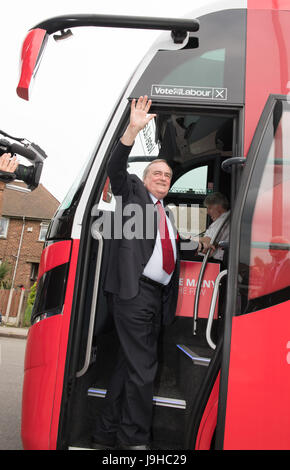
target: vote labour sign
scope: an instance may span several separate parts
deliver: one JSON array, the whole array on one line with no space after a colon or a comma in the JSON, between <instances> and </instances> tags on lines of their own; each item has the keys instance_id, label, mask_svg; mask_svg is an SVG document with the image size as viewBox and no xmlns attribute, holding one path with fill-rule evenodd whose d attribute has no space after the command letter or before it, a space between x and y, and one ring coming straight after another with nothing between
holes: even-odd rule
<instances>
[{"instance_id":1,"label":"vote labour sign","mask_svg":"<svg viewBox=\"0 0 290 470\"><path fill-rule=\"evenodd\" d=\"M182 261L180 267L179 289L179 293L176 314L178 316L193 317L195 296L198 279L201 266L201 262ZM198 318L207 318L209 314L211 300L212 298L214 283L220 270L220 265L216 263L207 263L201 286L198 313ZM218 314L218 302L217 300L214 318L217 318Z\"/></svg>"}]
</instances>

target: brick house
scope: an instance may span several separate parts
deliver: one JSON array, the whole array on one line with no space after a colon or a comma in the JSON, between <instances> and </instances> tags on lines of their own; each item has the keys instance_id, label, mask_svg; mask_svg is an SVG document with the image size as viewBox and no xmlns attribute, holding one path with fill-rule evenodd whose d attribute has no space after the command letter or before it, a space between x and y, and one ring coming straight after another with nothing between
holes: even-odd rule
<instances>
[{"instance_id":1,"label":"brick house","mask_svg":"<svg viewBox=\"0 0 290 470\"><path fill-rule=\"evenodd\" d=\"M49 222L59 205L59 201L41 184L34 191L27 193L5 188L3 192L2 211L2 215L0 219L0 262L7 261L11 267L10 272L6 278L12 282L14 276L13 288L22 286L26 289L30 289L31 285L37 280L38 269L44 241ZM14 185L26 188L26 184L19 182L15 182Z\"/></svg>"}]
</instances>

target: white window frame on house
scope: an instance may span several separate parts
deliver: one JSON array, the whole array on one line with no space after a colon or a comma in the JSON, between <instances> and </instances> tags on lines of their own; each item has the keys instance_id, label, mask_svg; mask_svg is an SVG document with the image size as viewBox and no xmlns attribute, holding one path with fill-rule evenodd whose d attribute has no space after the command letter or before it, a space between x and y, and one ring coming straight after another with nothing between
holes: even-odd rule
<instances>
[{"instance_id":1,"label":"white window frame on house","mask_svg":"<svg viewBox=\"0 0 290 470\"><path fill-rule=\"evenodd\" d=\"M0 218L0 238L7 238L8 229L9 223L9 218L1 217ZM3 227L2 229L2 225L3 223Z\"/></svg>"},{"instance_id":2,"label":"white window frame on house","mask_svg":"<svg viewBox=\"0 0 290 470\"><path fill-rule=\"evenodd\" d=\"M50 222L41 222L40 224L40 228L38 241L44 242L45 241L45 237L48 229L49 223Z\"/></svg>"}]
</instances>

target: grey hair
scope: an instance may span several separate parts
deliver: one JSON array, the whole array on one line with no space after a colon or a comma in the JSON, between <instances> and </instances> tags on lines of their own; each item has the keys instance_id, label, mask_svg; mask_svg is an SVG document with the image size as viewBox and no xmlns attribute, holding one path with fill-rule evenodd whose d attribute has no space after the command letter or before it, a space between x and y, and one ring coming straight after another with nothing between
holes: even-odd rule
<instances>
[{"instance_id":1,"label":"grey hair","mask_svg":"<svg viewBox=\"0 0 290 470\"><path fill-rule=\"evenodd\" d=\"M221 205L226 211L229 207L229 203L227 199L223 194L219 192L214 192L216 193L209 194L204 200L204 205L207 207L211 205Z\"/></svg>"},{"instance_id":2,"label":"grey hair","mask_svg":"<svg viewBox=\"0 0 290 470\"><path fill-rule=\"evenodd\" d=\"M171 167L169 166L167 161L164 159L155 159L146 166L143 172L143 181L144 181L148 173L150 166L156 163L162 162L166 164L170 170L171 174L171 178L173 173L173 172Z\"/></svg>"}]
</instances>

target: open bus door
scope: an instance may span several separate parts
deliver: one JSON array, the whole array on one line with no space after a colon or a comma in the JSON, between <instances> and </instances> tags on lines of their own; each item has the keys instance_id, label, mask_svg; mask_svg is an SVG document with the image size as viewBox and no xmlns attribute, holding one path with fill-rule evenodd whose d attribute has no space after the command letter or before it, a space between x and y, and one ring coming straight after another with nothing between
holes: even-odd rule
<instances>
[{"instance_id":1,"label":"open bus door","mask_svg":"<svg viewBox=\"0 0 290 470\"><path fill-rule=\"evenodd\" d=\"M289 157L290 153L289 130L290 126L290 107L285 95L270 95L263 112L249 151L233 213L228 274L225 334L219 401L219 409L216 440L216 447L220 449L286 449L290 447L289 422L290 404L289 400L290 372L289 348L290 344L289 330L290 326L289 306L290 290L289 284L290 268L290 225L289 221L290 197L289 187L290 177Z\"/></svg>"}]
</instances>

